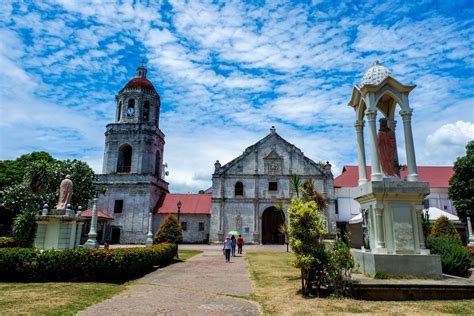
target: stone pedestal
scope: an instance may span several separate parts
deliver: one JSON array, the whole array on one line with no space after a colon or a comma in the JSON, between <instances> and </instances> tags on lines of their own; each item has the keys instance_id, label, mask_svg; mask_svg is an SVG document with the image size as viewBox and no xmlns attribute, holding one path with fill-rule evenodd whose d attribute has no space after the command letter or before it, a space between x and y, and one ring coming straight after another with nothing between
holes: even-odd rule
<instances>
[{"instance_id":1,"label":"stone pedestal","mask_svg":"<svg viewBox=\"0 0 474 316\"><path fill-rule=\"evenodd\" d=\"M361 270L371 275L381 272L392 274L402 274L420 276L441 277L441 266L440 257L436 255L430 255L429 249L425 248L421 219L421 212L423 208L423 198L429 194L429 184L424 182L408 182L395 178L386 178L381 181L373 181L360 185L355 199L359 202L363 214L365 214L364 223L367 227L368 239L368 245L360 251L354 252L355 260ZM427 267L425 272L419 267Z\"/></svg>"},{"instance_id":2,"label":"stone pedestal","mask_svg":"<svg viewBox=\"0 0 474 316\"><path fill-rule=\"evenodd\" d=\"M56 215L40 215L36 217L37 223L37 229L34 242L34 247L40 249L73 249L79 247L83 223L83 219L79 216L73 215L60 215L61 212L55 212L53 209L51 213Z\"/></svg>"}]
</instances>

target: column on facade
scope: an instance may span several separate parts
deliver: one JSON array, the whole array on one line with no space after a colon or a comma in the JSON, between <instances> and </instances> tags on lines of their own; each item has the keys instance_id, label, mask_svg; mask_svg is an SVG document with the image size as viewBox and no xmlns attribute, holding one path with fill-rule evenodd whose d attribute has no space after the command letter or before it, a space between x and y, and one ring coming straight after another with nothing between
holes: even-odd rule
<instances>
[{"instance_id":1,"label":"column on facade","mask_svg":"<svg viewBox=\"0 0 474 316\"><path fill-rule=\"evenodd\" d=\"M377 243L376 247L379 248L385 248L384 224L383 221L383 208L379 207L375 207L374 211L375 211L376 230L377 232Z\"/></svg>"},{"instance_id":2,"label":"column on facade","mask_svg":"<svg viewBox=\"0 0 474 316\"><path fill-rule=\"evenodd\" d=\"M369 127L369 138L370 142L371 162L372 168L371 177L371 181L382 181L382 175L380 165L378 150L377 134L376 127L376 122L377 110L366 110L366 114Z\"/></svg>"},{"instance_id":3,"label":"column on facade","mask_svg":"<svg viewBox=\"0 0 474 316\"><path fill-rule=\"evenodd\" d=\"M416 213L417 227L418 228L419 244L420 249L426 249L425 244L424 236L423 232L422 219L422 215L423 209L421 206L419 209L415 209Z\"/></svg>"},{"instance_id":4,"label":"column on facade","mask_svg":"<svg viewBox=\"0 0 474 316\"><path fill-rule=\"evenodd\" d=\"M359 176L359 185L366 183L368 180L367 178L366 165L365 148L363 130L365 121L363 120L356 120L355 125L357 136L358 150L358 154Z\"/></svg>"},{"instance_id":5,"label":"column on facade","mask_svg":"<svg viewBox=\"0 0 474 316\"><path fill-rule=\"evenodd\" d=\"M409 109L407 110L401 110L400 115L402 116L404 128L404 134L407 160L408 172L407 181L414 182L418 181L418 176L417 172L415 154L413 137L411 125L411 118L413 110Z\"/></svg>"},{"instance_id":6,"label":"column on facade","mask_svg":"<svg viewBox=\"0 0 474 316\"><path fill-rule=\"evenodd\" d=\"M474 236L473 236L471 220L470 216L467 216L467 220L468 236L468 246L474 246Z\"/></svg>"}]
</instances>

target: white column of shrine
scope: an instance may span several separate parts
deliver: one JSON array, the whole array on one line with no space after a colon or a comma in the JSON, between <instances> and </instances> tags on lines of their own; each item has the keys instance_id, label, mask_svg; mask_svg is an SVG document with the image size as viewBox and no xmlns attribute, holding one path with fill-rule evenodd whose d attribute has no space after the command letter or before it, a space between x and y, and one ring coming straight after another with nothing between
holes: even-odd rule
<instances>
[{"instance_id":1,"label":"white column of shrine","mask_svg":"<svg viewBox=\"0 0 474 316\"><path fill-rule=\"evenodd\" d=\"M419 181L417 171L415 154L413 137L411 125L411 118L413 110L411 109L407 110L402 110L399 112L402 117L403 121L404 134L406 151L406 155L408 171L407 180L411 182L415 182Z\"/></svg>"},{"instance_id":2,"label":"white column of shrine","mask_svg":"<svg viewBox=\"0 0 474 316\"><path fill-rule=\"evenodd\" d=\"M379 157L378 150L377 133L376 128L376 124L377 110L367 110L366 114L369 127L370 154L372 170L371 175L371 181L382 181L383 177L382 176Z\"/></svg>"},{"instance_id":3,"label":"white column of shrine","mask_svg":"<svg viewBox=\"0 0 474 316\"><path fill-rule=\"evenodd\" d=\"M359 176L359 185L361 185L367 182L368 182L366 169L366 165L365 148L363 130L365 121L363 120L356 120L354 125L356 129L358 146L358 154Z\"/></svg>"}]
</instances>

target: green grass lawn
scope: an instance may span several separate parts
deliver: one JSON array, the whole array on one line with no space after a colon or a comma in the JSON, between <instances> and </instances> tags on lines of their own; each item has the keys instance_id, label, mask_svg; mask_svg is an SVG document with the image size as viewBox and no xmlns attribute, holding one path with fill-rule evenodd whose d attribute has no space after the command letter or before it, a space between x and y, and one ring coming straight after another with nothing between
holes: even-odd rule
<instances>
[{"instance_id":1,"label":"green grass lawn","mask_svg":"<svg viewBox=\"0 0 474 316\"><path fill-rule=\"evenodd\" d=\"M133 284L134 281L123 284L101 283L73 283L69 282L59 283L55 282L39 283L0 283L0 315L73 315L89 306L100 302L124 290L128 284ZM179 250L180 261L184 261L202 252L195 250Z\"/></svg>"},{"instance_id":2,"label":"green grass lawn","mask_svg":"<svg viewBox=\"0 0 474 316\"><path fill-rule=\"evenodd\" d=\"M105 283L63 283L50 282L46 283L0 283L0 314L3 315L73 315L77 312L84 309L89 306L104 300L125 289L126 285L111 284Z\"/></svg>"},{"instance_id":3,"label":"green grass lawn","mask_svg":"<svg viewBox=\"0 0 474 316\"><path fill-rule=\"evenodd\" d=\"M202 253L202 251L196 250L191 250L179 249L179 259L182 261L184 261L198 254Z\"/></svg>"},{"instance_id":4,"label":"green grass lawn","mask_svg":"<svg viewBox=\"0 0 474 316\"><path fill-rule=\"evenodd\" d=\"M356 313L368 313L400 315L427 314L457 314L472 315L474 311L474 300L450 300L416 301L367 301L348 299L326 298L304 298L300 293L300 277L299 270L291 266L292 253L260 252L247 252L246 258L253 282L254 288L253 298L260 303L265 314L286 315L304 315L327 314Z\"/></svg>"}]
</instances>

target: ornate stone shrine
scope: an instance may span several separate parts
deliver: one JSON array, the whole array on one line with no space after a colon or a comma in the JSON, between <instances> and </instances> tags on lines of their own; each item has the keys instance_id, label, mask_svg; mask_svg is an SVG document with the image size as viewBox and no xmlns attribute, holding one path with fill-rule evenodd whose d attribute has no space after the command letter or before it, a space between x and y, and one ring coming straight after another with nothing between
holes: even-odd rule
<instances>
[{"instance_id":1,"label":"ornate stone shrine","mask_svg":"<svg viewBox=\"0 0 474 316\"><path fill-rule=\"evenodd\" d=\"M37 226L34 243L34 247L40 249L73 249L79 247L82 228L84 221L81 217L81 212L75 213L72 209L70 203L73 192L73 183L67 175L61 183L57 209L49 210L47 204L44 205L41 215L36 216Z\"/></svg>"},{"instance_id":2,"label":"ornate stone shrine","mask_svg":"<svg viewBox=\"0 0 474 316\"><path fill-rule=\"evenodd\" d=\"M412 85L404 85L392 77L388 69L375 62L373 66L365 73L361 85L355 85L348 105L354 108L356 115L355 127L357 134L359 170L359 181L358 194L355 199L359 202L363 216L364 245L361 250L353 250L353 255L360 270L374 276L378 271L395 275L412 275L439 278L442 274L440 256L430 254L430 250L425 248L421 219L424 198L430 191L428 182L419 182L417 171L411 123L412 110L409 104L408 95L416 87ZM399 114L402 118L408 173L407 179L399 178L399 167L395 133L396 126L395 113L398 104L400 108ZM364 138L365 117L367 117L372 172L368 180L367 171ZM378 134L376 128L377 116L380 112L382 117Z\"/></svg>"}]
</instances>

